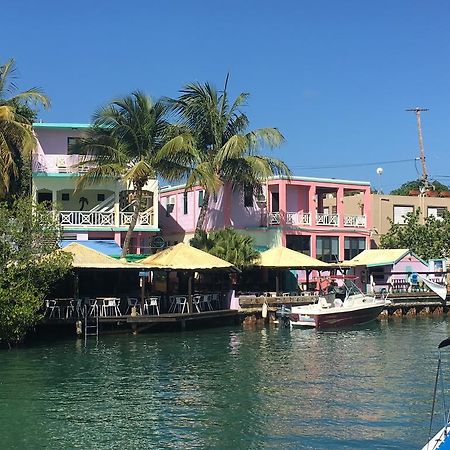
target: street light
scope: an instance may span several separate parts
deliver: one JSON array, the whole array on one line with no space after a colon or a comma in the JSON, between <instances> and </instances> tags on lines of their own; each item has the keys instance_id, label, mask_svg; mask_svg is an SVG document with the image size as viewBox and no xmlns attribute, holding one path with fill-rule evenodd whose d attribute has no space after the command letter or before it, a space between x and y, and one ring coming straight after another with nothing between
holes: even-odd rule
<instances>
[{"instance_id":1,"label":"street light","mask_svg":"<svg viewBox=\"0 0 450 450\"><path fill-rule=\"evenodd\" d=\"M378 187L378 194L381 194L381 176L383 172L384 171L382 167L378 167L376 170L377 175L379 176Z\"/></svg>"}]
</instances>

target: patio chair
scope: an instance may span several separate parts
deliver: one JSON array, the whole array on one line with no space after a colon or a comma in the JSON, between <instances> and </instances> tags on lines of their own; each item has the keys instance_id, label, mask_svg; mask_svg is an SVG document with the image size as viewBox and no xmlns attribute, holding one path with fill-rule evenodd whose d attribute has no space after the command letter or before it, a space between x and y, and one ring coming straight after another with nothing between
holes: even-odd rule
<instances>
[{"instance_id":1,"label":"patio chair","mask_svg":"<svg viewBox=\"0 0 450 450\"><path fill-rule=\"evenodd\" d=\"M127 297L127 308L125 314L127 315L131 314L132 307L135 307L137 311L138 310L140 309L140 304L138 299L134 297Z\"/></svg>"},{"instance_id":2,"label":"patio chair","mask_svg":"<svg viewBox=\"0 0 450 450\"><path fill-rule=\"evenodd\" d=\"M178 296L176 297L175 298L174 311L176 311L180 313L184 313L186 309L187 312L187 298L184 296Z\"/></svg>"},{"instance_id":3,"label":"patio chair","mask_svg":"<svg viewBox=\"0 0 450 450\"><path fill-rule=\"evenodd\" d=\"M155 314L160 315L159 306L159 297L150 297L147 299L145 299L144 308L144 313L149 314L150 314L150 307L152 310L153 314Z\"/></svg>"},{"instance_id":4,"label":"patio chair","mask_svg":"<svg viewBox=\"0 0 450 450\"><path fill-rule=\"evenodd\" d=\"M47 314L48 311L49 313L48 317L51 318L51 317L55 317L54 315L57 311L58 317L59 319L61 315L60 307L57 304L56 300L47 300L45 301L46 309L44 315L48 315Z\"/></svg>"},{"instance_id":5,"label":"patio chair","mask_svg":"<svg viewBox=\"0 0 450 450\"><path fill-rule=\"evenodd\" d=\"M104 299L101 306L101 315L104 316L121 316L121 314L120 310L118 306L118 299L112 298L110 299Z\"/></svg>"}]
</instances>

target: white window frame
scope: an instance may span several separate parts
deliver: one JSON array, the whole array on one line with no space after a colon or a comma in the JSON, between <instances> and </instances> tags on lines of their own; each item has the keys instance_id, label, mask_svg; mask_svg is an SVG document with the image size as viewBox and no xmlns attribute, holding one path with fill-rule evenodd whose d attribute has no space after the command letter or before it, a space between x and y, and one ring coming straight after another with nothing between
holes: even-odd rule
<instances>
[{"instance_id":1,"label":"white window frame","mask_svg":"<svg viewBox=\"0 0 450 450\"><path fill-rule=\"evenodd\" d=\"M405 219L407 214L409 213L413 213L414 211L414 206L412 205L394 205L393 208L393 223L396 224L402 224L402 225L406 223Z\"/></svg>"}]
</instances>

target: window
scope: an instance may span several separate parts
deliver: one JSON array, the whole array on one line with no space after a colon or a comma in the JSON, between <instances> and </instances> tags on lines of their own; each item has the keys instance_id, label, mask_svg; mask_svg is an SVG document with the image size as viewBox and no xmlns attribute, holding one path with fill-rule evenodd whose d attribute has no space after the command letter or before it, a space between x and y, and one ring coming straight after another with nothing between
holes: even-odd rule
<instances>
[{"instance_id":1,"label":"window","mask_svg":"<svg viewBox=\"0 0 450 450\"><path fill-rule=\"evenodd\" d=\"M437 220L438 219L442 220L444 215L447 210L447 208L445 207L428 207L428 217L434 216Z\"/></svg>"},{"instance_id":2,"label":"window","mask_svg":"<svg viewBox=\"0 0 450 450\"><path fill-rule=\"evenodd\" d=\"M183 212L185 215L188 214L188 192L184 192L183 197Z\"/></svg>"},{"instance_id":3,"label":"window","mask_svg":"<svg viewBox=\"0 0 450 450\"><path fill-rule=\"evenodd\" d=\"M98 194L97 195L97 201L102 202L105 200L105 194L101 193L100 193Z\"/></svg>"},{"instance_id":4,"label":"window","mask_svg":"<svg viewBox=\"0 0 450 450\"><path fill-rule=\"evenodd\" d=\"M67 140L67 145L68 147L67 154L77 154L77 151L72 150L71 147L79 143L81 139L80 137L68 137Z\"/></svg>"},{"instance_id":5,"label":"window","mask_svg":"<svg viewBox=\"0 0 450 450\"><path fill-rule=\"evenodd\" d=\"M202 207L203 203L204 196L204 192L205 191L201 190L199 191L198 192L198 206L201 207Z\"/></svg>"},{"instance_id":6,"label":"window","mask_svg":"<svg viewBox=\"0 0 450 450\"><path fill-rule=\"evenodd\" d=\"M244 190L244 207L253 207L254 205L253 192L253 188L251 187L245 187Z\"/></svg>"},{"instance_id":7,"label":"window","mask_svg":"<svg viewBox=\"0 0 450 450\"><path fill-rule=\"evenodd\" d=\"M271 206L272 212L279 212L279 193L277 192L272 192L271 198L272 202Z\"/></svg>"},{"instance_id":8,"label":"window","mask_svg":"<svg viewBox=\"0 0 450 450\"><path fill-rule=\"evenodd\" d=\"M286 238L286 247L293 250L303 253L309 256L310 256L310 236L294 235L287 235Z\"/></svg>"},{"instance_id":9,"label":"window","mask_svg":"<svg viewBox=\"0 0 450 450\"><path fill-rule=\"evenodd\" d=\"M345 237L344 242L344 259L349 260L355 257L364 250L365 250L366 242L365 238L361 238Z\"/></svg>"},{"instance_id":10,"label":"window","mask_svg":"<svg viewBox=\"0 0 450 450\"><path fill-rule=\"evenodd\" d=\"M62 201L69 201L69 193L62 193L61 196Z\"/></svg>"},{"instance_id":11,"label":"window","mask_svg":"<svg viewBox=\"0 0 450 450\"><path fill-rule=\"evenodd\" d=\"M414 211L414 207L412 206L408 206L394 205L394 224L405 224L405 219L407 214L409 213L413 213Z\"/></svg>"},{"instance_id":12,"label":"window","mask_svg":"<svg viewBox=\"0 0 450 450\"><path fill-rule=\"evenodd\" d=\"M166 217L169 217L173 211L175 206L175 197L173 196L171 196L166 198Z\"/></svg>"},{"instance_id":13,"label":"window","mask_svg":"<svg viewBox=\"0 0 450 450\"><path fill-rule=\"evenodd\" d=\"M316 258L323 261L328 262L337 262L339 259L339 241L338 237L322 237L318 236L316 240Z\"/></svg>"}]
</instances>

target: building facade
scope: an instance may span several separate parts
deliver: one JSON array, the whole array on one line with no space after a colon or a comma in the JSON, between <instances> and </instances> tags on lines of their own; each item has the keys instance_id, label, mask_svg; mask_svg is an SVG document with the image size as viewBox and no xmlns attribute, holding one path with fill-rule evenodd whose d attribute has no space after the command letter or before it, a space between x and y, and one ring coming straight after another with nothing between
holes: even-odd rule
<instances>
[{"instance_id":1,"label":"building facade","mask_svg":"<svg viewBox=\"0 0 450 450\"><path fill-rule=\"evenodd\" d=\"M205 227L206 231L214 230L230 226L254 238L257 248L263 250L280 245L286 246L322 260L334 262L338 260L350 259L368 247L372 225L371 220L370 182L300 177L285 178L273 176L263 187L263 194L256 198L251 193L234 191L228 186L224 186L215 198L210 199ZM164 238L171 244L183 241L187 243L194 234L204 195L203 190L198 187L185 192L184 185L161 187L159 209L160 227ZM348 212L346 208L345 197L359 195L361 200L357 211Z\"/></svg>"},{"instance_id":2,"label":"building facade","mask_svg":"<svg viewBox=\"0 0 450 450\"><path fill-rule=\"evenodd\" d=\"M84 168L77 166L80 161L80 155L71 154L70 144L81 137L89 124L37 123L33 125L37 140L37 147L33 155L32 197L37 203L48 202L58 217L64 232L63 239L78 240L113 240L121 246L132 217L133 201L129 187L122 182L114 179L94 185L87 186L81 190L76 190L77 181ZM151 180L144 188L144 205L141 210L131 243L130 253L151 253L153 238L158 231L158 180Z\"/></svg>"},{"instance_id":3,"label":"building facade","mask_svg":"<svg viewBox=\"0 0 450 450\"><path fill-rule=\"evenodd\" d=\"M426 217L433 216L437 218L441 217L445 211L448 211L450 207L450 197L438 197L434 195L425 196L421 195L413 196L370 194L370 208L372 212L371 248L379 248L381 236L388 232L391 227L391 221L395 224L405 224L405 216L409 213L413 213L420 209L419 222L424 223ZM347 197L345 200L347 210L355 214L359 209L359 205L363 200L360 194L352 197Z\"/></svg>"}]
</instances>

